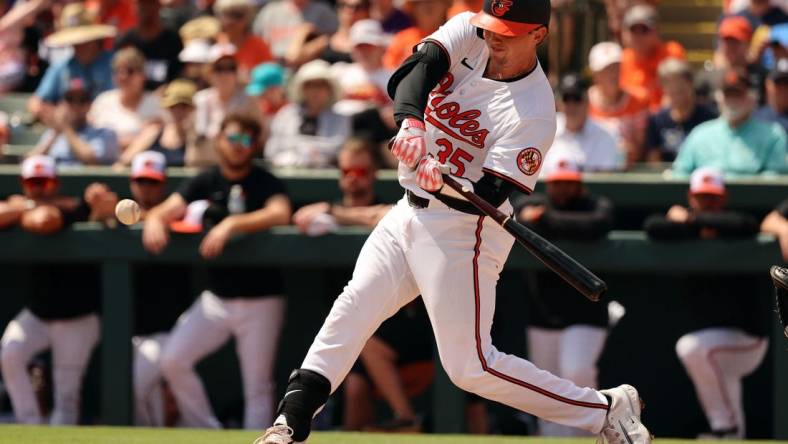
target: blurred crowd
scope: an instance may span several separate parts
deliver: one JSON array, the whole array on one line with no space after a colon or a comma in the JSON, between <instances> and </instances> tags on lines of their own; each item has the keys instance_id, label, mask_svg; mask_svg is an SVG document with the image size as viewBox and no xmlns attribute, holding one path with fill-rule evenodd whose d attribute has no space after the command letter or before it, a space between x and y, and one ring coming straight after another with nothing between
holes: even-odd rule
<instances>
[{"instance_id":1,"label":"blurred crowd","mask_svg":"<svg viewBox=\"0 0 788 444\"><path fill-rule=\"evenodd\" d=\"M270 0L21 0L0 2L0 93L29 92L27 126L44 128L37 143L21 158L21 191L0 202L0 228L16 227L45 236L81 220L113 224L118 195L131 194L142 210L144 248L153 255L166 250L172 232L204 234L198 253L206 259L218 257L231 237L291 223L308 236L320 236L349 224L373 228L394 203L380 200L374 190L377 170L396 166L386 144L396 131L387 84L392 73L418 43L454 14L481 9L479 0ZM788 14L782 1L730 0L719 20L714 57L696 70L679 43L661 38L658 1L605 0L609 39L594 44L581 66L572 66L577 1L555 1L550 40L543 55L556 91L559 127L541 173L547 192L514 199L517 219L553 239L596 240L613 230L614 202L591 194L583 183L584 173L636 170L648 164L690 181L686 200L646 220L643 229L653 240L751 238L761 231L775 234L788 261L788 201L780 204L762 221L727 208L726 178L758 175L772 177L788 173ZM237 425L260 430L273 417L273 365L286 310L281 270L212 266L195 301L186 274L175 265L148 266L136 276L137 313L156 313L138 318L133 339L135 423L150 426L222 427L195 369L196 363L234 337L243 381L246 410ZM3 382L18 423L74 424L79 421L80 386L92 350L100 339L98 269L73 263L63 267L41 265L27 305L7 327L0 343ZM746 437L740 379L761 365L768 343L768 330L739 296L753 286L743 278L693 279L697 297L690 301L697 325L676 343L676 352L695 387L713 438ZM420 431L423 419L410 402L432 383L434 359L424 307L414 302L384 324L366 345L344 388L344 429ZM603 305L588 306L553 275L538 274L529 302L528 356L538 366L586 386L596 386L596 365L616 316ZM276 168L338 169L341 199L294 208ZM101 164L129 174L129 192L94 182L78 198L60 194L59 171ZM54 398L48 404L31 382L29 364L40 351L52 348ZM470 396L465 400L468 431L488 434L484 401ZM168 167L202 167L201 171L167 195ZM7 116L0 115L0 148L17 144ZM563 437L578 432L541 422L539 433ZM394 417L382 422L371 405L383 398ZM55 288L77 288L80 297L64 303Z\"/></svg>"}]
</instances>

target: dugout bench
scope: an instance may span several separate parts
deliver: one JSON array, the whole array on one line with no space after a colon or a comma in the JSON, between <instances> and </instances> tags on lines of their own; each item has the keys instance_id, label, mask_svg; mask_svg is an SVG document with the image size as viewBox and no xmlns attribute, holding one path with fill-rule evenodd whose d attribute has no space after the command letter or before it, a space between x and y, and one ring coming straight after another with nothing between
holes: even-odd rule
<instances>
[{"instance_id":1,"label":"dugout bench","mask_svg":"<svg viewBox=\"0 0 788 444\"><path fill-rule=\"evenodd\" d=\"M644 417L656 436L680 436L701 420L692 389L673 352L680 317L671 296L680 290L668 284L674 276L698 273L738 273L759 276L758 288L753 289L753 298L763 306L764 322L774 322L770 351L761 368L745 386L749 427L756 437L788 439L788 346L770 308L773 301L767 267L780 260L777 244L771 236L761 236L753 241L697 241L678 243L657 243L648 240L642 232L616 231L605 240L593 242L559 242L560 247L609 281L611 297L621 301L629 312L612 332L600 364L600 386L629 382L637 385L648 405ZM95 224L80 224L52 237L38 237L16 230L0 232L0 263L17 265L42 261L98 263L101 267L103 298L100 397L101 418L106 424L131 424L131 336L134 312L132 281L133 263L196 264L203 262L196 254L200 236L173 234L171 244L161 256L151 256L142 249L140 227L105 229ZM286 287L290 303L283 337L288 345L280 348L276 374L280 393L289 370L298 365L326 314L324 309L308 309L334 267L351 268L368 232L353 228L319 238L305 238L289 227L233 240L218 262L227 265L279 265L285 268ZM506 309L496 311L494 342L504 352L523 354L524 337L521 323L517 323L523 316L524 273L543 267L523 249L515 245L499 285L498 306ZM462 432L464 396L439 372L431 399L434 429L441 432Z\"/></svg>"}]
</instances>

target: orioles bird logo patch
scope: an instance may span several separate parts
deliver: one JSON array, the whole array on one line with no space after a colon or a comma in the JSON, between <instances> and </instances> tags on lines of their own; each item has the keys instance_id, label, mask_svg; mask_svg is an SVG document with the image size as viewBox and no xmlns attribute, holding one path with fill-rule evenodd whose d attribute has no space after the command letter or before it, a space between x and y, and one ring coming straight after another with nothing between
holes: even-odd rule
<instances>
[{"instance_id":1,"label":"orioles bird logo patch","mask_svg":"<svg viewBox=\"0 0 788 444\"><path fill-rule=\"evenodd\" d=\"M532 176L538 172L542 162L542 156L539 150L533 147L522 150L517 157L517 166L525 175Z\"/></svg>"},{"instance_id":2,"label":"orioles bird logo patch","mask_svg":"<svg viewBox=\"0 0 788 444\"><path fill-rule=\"evenodd\" d=\"M513 0L493 0L491 7L491 11L493 15L499 17L503 16L507 12L508 12L513 3Z\"/></svg>"}]
</instances>

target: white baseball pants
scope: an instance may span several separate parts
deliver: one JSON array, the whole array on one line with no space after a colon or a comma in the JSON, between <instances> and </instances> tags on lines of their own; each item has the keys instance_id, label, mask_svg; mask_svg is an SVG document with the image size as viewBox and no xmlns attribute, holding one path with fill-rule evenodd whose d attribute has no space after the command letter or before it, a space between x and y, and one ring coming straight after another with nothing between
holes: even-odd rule
<instances>
[{"instance_id":1,"label":"white baseball pants","mask_svg":"<svg viewBox=\"0 0 788 444\"><path fill-rule=\"evenodd\" d=\"M163 350L169 339L169 333L162 333L146 336L137 336L132 338L133 352L133 375L135 418L135 425L147 427L165 427L164 401L162 387L163 380L160 368L160 364Z\"/></svg>"},{"instance_id":2,"label":"white baseball pants","mask_svg":"<svg viewBox=\"0 0 788 444\"><path fill-rule=\"evenodd\" d=\"M283 297L221 299L209 291L204 291L194 304L180 318L164 348L161 360L161 370L173 393L180 411L182 424L187 427L221 428L221 424L213 413L203 385L194 369L195 364L209 354L217 350L233 336L236 341L236 347L241 369L245 402L244 427L248 429L261 429L271 423L274 413L273 397L275 388L273 381L273 366L285 311L285 301Z\"/></svg>"},{"instance_id":3,"label":"white baseball pants","mask_svg":"<svg viewBox=\"0 0 788 444\"><path fill-rule=\"evenodd\" d=\"M607 411L607 399L595 389L583 388L538 368L529 361L500 352L492 345L490 333L495 305L495 289L498 278L513 243L513 238L489 218L464 214L435 201L427 209L414 209L403 199L382 219L362 248L351 280L338 298L303 362L302 368L317 372L327 377L334 391L345 377L367 340L384 320L392 315L402 306L421 293L431 321L441 361L450 379L460 388L552 421L598 433L603 426Z\"/></svg>"},{"instance_id":4,"label":"white baseball pants","mask_svg":"<svg viewBox=\"0 0 788 444\"><path fill-rule=\"evenodd\" d=\"M597 388L597 362L601 354L608 334L607 329L586 325L574 325L564 329L550 329L531 327L527 329L529 360L535 365L558 376L569 380L581 387ZM553 423L540 418L539 423L541 436L571 437L588 435L586 431Z\"/></svg>"},{"instance_id":5,"label":"white baseball pants","mask_svg":"<svg viewBox=\"0 0 788 444\"><path fill-rule=\"evenodd\" d=\"M742 403L742 378L756 370L765 356L768 346L768 338L753 336L735 328L709 328L685 334L676 342L676 351L694 385L699 400L712 430L726 430L736 427L740 438L745 437L745 421Z\"/></svg>"},{"instance_id":6,"label":"white baseball pants","mask_svg":"<svg viewBox=\"0 0 788 444\"><path fill-rule=\"evenodd\" d=\"M37 317L25 308L7 326L0 342L0 359L3 377L9 393L17 422L24 424L41 424L43 420L30 380L27 367L32 359L38 354L51 347L52 351L54 396L54 408L49 421L52 425L74 425L78 423L79 416L82 379L93 349L99 340L100 332L100 324L98 316L93 314L73 319L46 321Z\"/></svg>"}]
</instances>

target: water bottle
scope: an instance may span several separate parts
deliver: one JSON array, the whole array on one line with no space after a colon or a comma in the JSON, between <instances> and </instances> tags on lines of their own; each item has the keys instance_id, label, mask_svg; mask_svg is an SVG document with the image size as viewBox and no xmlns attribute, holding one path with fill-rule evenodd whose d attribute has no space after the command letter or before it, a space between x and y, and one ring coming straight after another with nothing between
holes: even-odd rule
<instances>
[{"instance_id":1,"label":"water bottle","mask_svg":"<svg viewBox=\"0 0 788 444\"><path fill-rule=\"evenodd\" d=\"M228 210L230 214L239 214L245 212L245 203L243 195L243 189L240 184L236 184L231 187L228 202Z\"/></svg>"}]
</instances>

